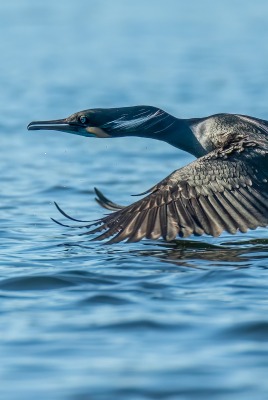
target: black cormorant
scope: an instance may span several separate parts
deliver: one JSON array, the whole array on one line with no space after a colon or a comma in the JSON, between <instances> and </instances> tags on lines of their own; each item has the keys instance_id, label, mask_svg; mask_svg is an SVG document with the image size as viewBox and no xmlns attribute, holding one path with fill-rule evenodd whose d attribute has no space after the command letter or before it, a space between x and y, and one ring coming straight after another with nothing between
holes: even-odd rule
<instances>
[{"instance_id":1,"label":"black cormorant","mask_svg":"<svg viewBox=\"0 0 268 400\"><path fill-rule=\"evenodd\" d=\"M145 193L143 198L126 207L120 206L110 201L97 190L98 203L114 212L83 227L87 228L98 226L86 233L102 233L93 240L101 240L110 238L109 243L114 243L127 239L128 242L136 242L143 238L154 239L162 237L169 242L178 236L183 237L206 234L218 237L224 230L234 235L238 231L243 232L268 225L268 121L244 115L232 114L218 114L203 118L178 119L162 110L151 106L135 106L131 107L104 109L91 109L78 112L65 119L50 121L31 122L28 126L28 130L56 130L91 137L108 138L130 136L152 138L164 141L197 157L197 159L186 166L175 171ZM58 207L66 217L74 220Z\"/></svg>"}]
</instances>

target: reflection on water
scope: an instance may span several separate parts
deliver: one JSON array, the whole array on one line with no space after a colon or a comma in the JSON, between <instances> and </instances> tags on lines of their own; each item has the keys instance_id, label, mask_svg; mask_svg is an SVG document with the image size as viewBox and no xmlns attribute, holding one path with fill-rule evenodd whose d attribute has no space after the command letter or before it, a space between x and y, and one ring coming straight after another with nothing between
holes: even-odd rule
<instances>
[{"instance_id":1,"label":"reflection on water","mask_svg":"<svg viewBox=\"0 0 268 400\"><path fill-rule=\"evenodd\" d=\"M258 260L261 262L266 259L268 251L268 239L263 238L257 239L231 241L230 237L222 243L220 238L217 244L213 244L208 242L188 239L181 239L167 243L161 240L155 242L143 240L139 245L130 246L122 243L118 245L107 246L104 241L97 244L86 241L79 242L79 238L75 236L74 242L69 242L63 243L57 246L63 247L65 252L72 256L80 254L81 250L88 251L94 250L95 254L99 254L101 256L108 255L107 262L116 260L119 254L121 259L132 257L136 257L139 259L151 257L163 262L168 263L181 268L195 268L205 270L217 267L236 268L248 268L258 265Z\"/></svg>"},{"instance_id":2,"label":"reflection on water","mask_svg":"<svg viewBox=\"0 0 268 400\"><path fill-rule=\"evenodd\" d=\"M268 239L258 239L254 240L225 243L224 245L217 245L207 244L203 242L199 243L197 241L191 242L190 240L186 241L178 241L170 249L170 245L162 244L161 246L162 250L148 251L144 251L140 252L140 255L157 257L163 261L169 262L178 266L197 268L205 269L223 266L224 267L246 268L252 266L254 261L258 259L265 259L268 254Z\"/></svg>"}]
</instances>

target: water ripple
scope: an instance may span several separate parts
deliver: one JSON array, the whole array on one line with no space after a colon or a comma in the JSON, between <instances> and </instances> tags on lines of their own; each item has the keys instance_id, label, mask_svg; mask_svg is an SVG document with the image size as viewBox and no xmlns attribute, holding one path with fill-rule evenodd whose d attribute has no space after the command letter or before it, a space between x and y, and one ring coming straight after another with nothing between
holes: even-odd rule
<instances>
[{"instance_id":1,"label":"water ripple","mask_svg":"<svg viewBox=\"0 0 268 400\"><path fill-rule=\"evenodd\" d=\"M164 143L142 138L120 138L113 140L97 140L54 132L27 132L26 127L31 120L60 118L85 108L129 106L137 104L153 104L183 118L203 116L222 112L241 113L267 119L267 20L268 6L266 1L241 3L229 0L223 2L170 0L164 1L79 0L66 2L54 1L14 0L0 4L1 59L0 72L1 133L0 253L1 399L78 400L175 400L226 399L266 400L268 391L268 320L267 281L268 231L262 228L233 236L225 233L217 239L205 236L170 242L145 240L140 243L109 245L90 242L81 232L57 226L49 218L60 218L54 200L76 219L98 219L104 212L95 202L93 189L96 185L110 198L120 204L133 202L131 195L148 189L173 171L192 161L193 157Z\"/></svg>"}]
</instances>

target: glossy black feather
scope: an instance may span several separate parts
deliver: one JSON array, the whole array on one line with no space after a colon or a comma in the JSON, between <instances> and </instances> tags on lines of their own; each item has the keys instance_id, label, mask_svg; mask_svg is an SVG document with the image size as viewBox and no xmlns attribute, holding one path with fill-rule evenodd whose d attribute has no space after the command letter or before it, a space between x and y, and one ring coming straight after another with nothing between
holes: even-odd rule
<instances>
[{"instance_id":1,"label":"glossy black feather","mask_svg":"<svg viewBox=\"0 0 268 400\"><path fill-rule=\"evenodd\" d=\"M116 211L124 208L124 206L119 205L113 202L106 197L101 191L96 188L94 188L94 190L96 194L97 197L95 199L98 204L104 208L109 210L112 211Z\"/></svg>"}]
</instances>

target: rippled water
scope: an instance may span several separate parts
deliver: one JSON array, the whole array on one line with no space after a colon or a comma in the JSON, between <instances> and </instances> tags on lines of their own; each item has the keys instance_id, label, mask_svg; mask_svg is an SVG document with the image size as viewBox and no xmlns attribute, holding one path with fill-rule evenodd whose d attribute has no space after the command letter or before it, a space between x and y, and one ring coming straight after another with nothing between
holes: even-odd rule
<instances>
[{"instance_id":1,"label":"rippled water","mask_svg":"<svg viewBox=\"0 0 268 400\"><path fill-rule=\"evenodd\" d=\"M262 229L234 236L225 234L217 239L206 237L181 240L168 244L161 240L110 246L91 242L78 232L55 225L49 218L60 218L52 201L56 201L75 218L94 219L103 213L94 200L93 186L97 186L116 202L126 204L133 200L130 195L144 191L174 170L192 160L191 156L160 142L138 139L94 140L53 132L26 132L26 126L31 120L61 118L81 109L146 104L156 105L180 117L204 116L218 112L244 113L267 119L268 7L264 0L253 3L230 0L221 3L207 0L182 2L173 0L157 1L57 1L13 0L0 4L0 83L1 192L0 197L0 309L1 399L143 399L268 399L268 270L268 230Z\"/></svg>"}]
</instances>

